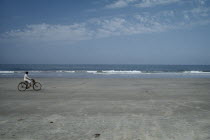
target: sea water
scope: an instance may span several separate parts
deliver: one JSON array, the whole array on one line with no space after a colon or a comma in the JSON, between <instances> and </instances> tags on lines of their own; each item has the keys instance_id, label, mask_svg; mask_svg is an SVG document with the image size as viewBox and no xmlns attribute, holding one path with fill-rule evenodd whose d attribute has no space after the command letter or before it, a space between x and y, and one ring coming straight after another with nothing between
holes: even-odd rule
<instances>
[{"instance_id":1,"label":"sea water","mask_svg":"<svg viewBox=\"0 0 210 140\"><path fill-rule=\"evenodd\" d=\"M29 76L34 77L54 77L81 78L210 78L210 65L120 65L114 64L112 65L104 64L77 64L25 64L0 64L0 77L23 77L25 71L29 71Z\"/></svg>"}]
</instances>

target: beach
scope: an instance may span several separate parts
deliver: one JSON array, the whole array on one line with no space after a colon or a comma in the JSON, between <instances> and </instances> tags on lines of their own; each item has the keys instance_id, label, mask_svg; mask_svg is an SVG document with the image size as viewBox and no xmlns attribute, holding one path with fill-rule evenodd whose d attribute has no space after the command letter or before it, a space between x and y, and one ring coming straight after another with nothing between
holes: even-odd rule
<instances>
[{"instance_id":1,"label":"beach","mask_svg":"<svg viewBox=\"0 0 210 140\"><path fill-rule=\"evenodd\" d=\"M31 89L21 92L17 90L17 85L23 78L0 78L0 139L3 140L90 140L179 140L210 140L210 78L176 78L172 79L168 78L144 79L90 79L79 78L75 79L69 78L35 78L43 85L42 90L38 91Z\"/></svg>"}]
</instances>

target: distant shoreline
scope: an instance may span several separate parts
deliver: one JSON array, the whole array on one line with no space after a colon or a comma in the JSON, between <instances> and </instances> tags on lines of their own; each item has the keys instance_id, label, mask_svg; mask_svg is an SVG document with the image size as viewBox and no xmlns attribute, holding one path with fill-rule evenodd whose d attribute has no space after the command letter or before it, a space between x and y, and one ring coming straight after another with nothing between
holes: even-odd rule
<instances>
[{"instance_id":1,"label":"distant shoreline","mask_svg":"<svg viewBox=\"0 0 210 140\"><path fill-rule=\"evenodd\" d=\"M72 65L74 64L63 65L65 64L56 65L46 64L48 65L40 64L42 65L35 64L37 65L31 64L32 65L27 64L17 65L12 64L4 65L0 64L0 77L22 77L25 72L25 71L29 71L29 75L36 77L53 77L57 78L61 77L74 78L126 78L162 78L210 78L210 65L121 65L123 64L117 65L86 65L78 64Z\"/></svg>"}]
</instances>

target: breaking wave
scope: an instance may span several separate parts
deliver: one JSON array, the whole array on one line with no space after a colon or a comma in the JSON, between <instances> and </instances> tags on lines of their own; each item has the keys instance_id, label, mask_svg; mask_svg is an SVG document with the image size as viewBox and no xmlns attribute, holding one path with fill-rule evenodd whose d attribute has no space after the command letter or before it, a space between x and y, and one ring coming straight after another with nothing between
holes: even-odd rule
<instances>
[{"instance_id":1,"label":"breaking wave","mask_svg":"<svg viewBox=\"0 0 210 140\"><path fill-rule=\"evenodd\" d=\"M183 73L198 74L208 74L209 73L210 75L210 72L198 71L184 71Z\"/></svg>"},{"instance_id":2,"label":"breaking wave","mask_svg":"<svg viewBox=\"0 0 210 140\"><path fill-rule=\"evenodd\" d=\"M0 74L8 74L15 73L15 71L0 71Z\"/></svg>"},{"instance_id":3,"label":"breaking wave","mask_svg":"<svg viewBox=\"0 0 210 140\"><path fill-rule=\"evenodd\" d=\"M172 71L142 71L132 70L128 71L118 70L102 70L96 71L92 70L94 71L89 70L91 71L83 70L75 70L71 71L65 70L47 71L35 71L31 70L33 71L29 71L29 73L81 73L98 74L210 74L210 72L206 71L177 71L179 72L175 71L174 72ZM21 74L26 72L24 71L0 71L0 74L13 74L17 73Z\"/></svg>"},{"instance_id":4,"label":"breaking wave","mask_svg":"<svg viewBox=\"0 0 210 140\"><path fill-rule=\"evenodd\" d=\"M104 74L102 73L107 74L142 74L142 71L135 71L137 70L131 71L120 71L110 70L106 70L108 71L103 71L100 73Z\"/></svg>"}]
</instances>

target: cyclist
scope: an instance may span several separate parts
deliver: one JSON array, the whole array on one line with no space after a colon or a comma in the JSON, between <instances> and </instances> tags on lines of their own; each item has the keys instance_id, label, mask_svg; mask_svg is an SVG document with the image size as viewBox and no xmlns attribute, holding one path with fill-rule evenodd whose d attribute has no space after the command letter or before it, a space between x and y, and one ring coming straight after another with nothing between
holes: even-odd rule
<instances>
[{"instance_id":1,"label":"cyclist","mask_svg":"<svg viewBox=\"0 0 210 140\"><path fill-rule=\"evenodd\" d=\"M28 83L28 89L31 85L32 79L30 77L29 79L28 72L25 72L24 79L24 81Z\"/></svg>"}]
</instances>

